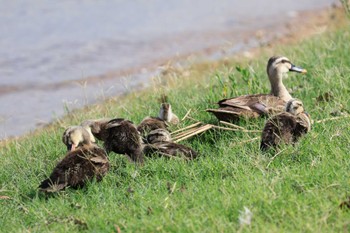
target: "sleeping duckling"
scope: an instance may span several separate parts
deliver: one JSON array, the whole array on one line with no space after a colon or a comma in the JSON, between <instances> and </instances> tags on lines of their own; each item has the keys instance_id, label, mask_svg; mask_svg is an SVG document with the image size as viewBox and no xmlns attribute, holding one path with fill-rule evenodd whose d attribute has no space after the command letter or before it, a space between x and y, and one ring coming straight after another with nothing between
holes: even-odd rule
<instances>
[{"instance_id":1,"label":"sleeping duckling","mask_svg":"<svg viewBox=\"0 0 350 233\"><path fill-rule=\"evenodd\" d=\"M265 151L271 147L275 148L282 142L289 144L294 144L298 139L309 131L311 127L310 116L304 111L303 104L300 100L293 99L288 101L285 108L286 112L283 112L274 116L267 121L263 130L262 135L260 149L263 151Z\"/></svg>"},{"instance_id":2,"label":"sleeping duckling","mask_svg":"<svg viewBox=\"0 0 350 233\"><path fill-rule=\"evenodd\" d=\"M284 111L285 104L292 99L292 97L283 83L282 80L286 73L290 71L301 73L307 73L305 69L293 65L288 58L281 56L274 56L269 59L267 66L267 72L271 86L271 94L261 94L247 95L226 99L218 101L219 109L207 109L207 112L213 113L219 120L226 121L236 121L241 118L255 118L266 115L276 114Z\"/></svg>"},{"instance_id":3,"label":"sleeping duckling","mask_svg":"<svg viewBox=\"0 0 350 233\"><path fill-rule=\"evenodd\" d=\"M131 121L120 118L113 119L87 120L81 124L86 128L90 128L93 135L100 140L104 141L104 146L108 154L112 151L119 154L124 154L128 156L133 162L138 162L142 163L143 161L142 146L141 142L142 142L140 134L137 130L135 126Z\"/></svg>"},{"instance_id":4,"label":"sleeping duckling","mask_svg":"<svg viewBox=\"0 0 350 233\"><path fill-rule=\"evenodd\" d=\"M60 191L68 187L76 188L85 186L86 182L91 180L95 177L97 181L101 181L103 177L109 169L109 162L105 151L90 141L90 134L82 127L78 126L74 126L69 128L64 132L63 141L66 144L69 151L66 155L56 166L48 179L44 179L39 186L39 190L49 193Z\"/></svg>"},{"instance_id":5,"label":"sleeping duckling","mask_svg":"<svg viewBox=\"0 0 350 233\"><path fill-rule=\"evenodd\" d=\"M152 130L147 136L147 142L151 144L153 144L157 142L171 141L171 134L166 129L160 128L158 129Z\"/></svg>"}]
</instances>

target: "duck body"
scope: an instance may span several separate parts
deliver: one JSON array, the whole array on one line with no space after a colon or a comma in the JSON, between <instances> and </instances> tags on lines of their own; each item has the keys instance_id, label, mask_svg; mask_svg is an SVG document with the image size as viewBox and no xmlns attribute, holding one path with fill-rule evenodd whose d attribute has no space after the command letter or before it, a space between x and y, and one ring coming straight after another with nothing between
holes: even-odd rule
<instances>
[{"instance_id":1,"label":"duck body","mask_svg":"<svg viewBox=\"0 0 350 233\"><path fill-rule=\"evenodd\" d=\"M45 179L39 186L40 190L46 192L54 192L65 189L67 187L77 188L82 187L86 184L87 181L91 181L95 177L97 181L101 181L104 175L108 172L109 168L109 162L105 151L97 146L87 147L85 146L75 150L67 153L67 154L56 166L48 179Z\"/></svg>"},{"instance_id":2,"label":"duck body","mask_svg":"<svg viewBox=\"0 0 350 233\"><path fill-rule=\"evenodd\" d=\"M230 121L234 122L241 118L256 118L284 111L285 105L292 97L283 83L282 80L285 74L290 71L301 73L306 73L306 70L296 66L291 63L288 58L281 56L274 56L269 59L267 66L267 72L271 86L271 94L259 94L247 95L226 99L221 100L217 103L220 107L217 109L207 109L207 112L213 113L219 120L226 121Z\"/></svg>"},{"instance_id":3,"label":"duck body","mask_svg":"<svg viewBox=\"0 0 350 233\"><path fill-rule=\"evenodd\" d=\"M262 132L260 148L263 152L270 148L275 148L282 143L288 144L292 144L296 143L299 139L301 137L309 131L311 127L310 119L307 113L302 110L297 110L300 112L295 112L291 111L285 112L280 113L270 118L266 123ZM303 107L301 106L296 107L295 109ZM295 100L292 100L287 103L293 102Z\"/></svg>"},{"instance_id":4,"label":"duck body","mask_svg":"<svg viewBox=\"0 0 350 233\"><path fill-rule=\"evenodd\" d=\"M147 135L152 131L158 129L166 129L168 125L164 120L158 117L147 117L142 120L142 122L137 126L137 130L139 131L143 138L147 138Z\"/></svg>"},{"instance_id":5,"label":"duck body","mask_svg":"<svg viewBox=\"0 0 350 233\"><path fill-rule=\"evenodd\" d=\"M142 142L140 134L137 129L135 125L131 121L121 118L117 118L109 121L105 127L106 133L105 132L106 137L104 141L104 146L108 154L111 150L112 151L119 154L124 154L128 155L131 160L135 162L143 163Z\"/></svg>"},{"instance_id":6,"label":"duck body","mask_svg":"<svg viewBox=\"0 0 350 233\"><path fill-rule=\"evenodd\" d=\"M91 129L92 134L98 139L104 142L104 147L109 154L112 151L118 154L122 154L126 155L134 162L138 162L142 163L143 161L142 146L141 142L142 142L140 134L134 124L130 121L123 118L117 118L113 119L109 119L89 120L82 123L83 126Z\"/></svg>"},{"instance_id":7,"label":"duck body","mask_svg":"<svg viewBox=\"0 0 350 233\"><path fill-rule=\"evenodd\" d=\"M279 112L283 110L286 103L283 99L272 95L266 94L257 94L253 95L247 95L241 96L234 98L224 99L218 102L219 108L217 109L209 109L206 111L213 113L219 120L224 121L231 121L235 122L241 118L257 118L262 116L271 114L275 112Z\"/></svg>"},{"instance_id":8,"label":"duck body","mask_svg":"<svg viewBox=\"0 0 350 233\"><path fill-rule=\"evenodd\" d=\"M156 143L157 142L161 142L172 141L171 135L170 132L165 129L161 128L153 130L147 135L147 143L152 144Z\"/></svg>"}]
</instances>

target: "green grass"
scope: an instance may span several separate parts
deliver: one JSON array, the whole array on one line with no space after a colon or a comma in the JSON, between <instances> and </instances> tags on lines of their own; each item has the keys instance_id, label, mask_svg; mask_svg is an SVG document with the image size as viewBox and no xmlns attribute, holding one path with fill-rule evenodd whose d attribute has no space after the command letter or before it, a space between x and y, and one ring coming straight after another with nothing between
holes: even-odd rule
<instances>
[{"instance_id":1,"label":"green grass","mask_svg":"<svg viewBox=\"0 0 350 233\"><path fill-rule=\"evenodd\" d=\"M182 118L190 108L192 117L205 122L216 123L216 119L204 111L207 107L214 107L213 103L222 98L250 93L267 93L269 88L265 70L266 62L271 53L264 52L251 61L244 59L209 64L203 67L195 65L187 71L179 69L155 79L155 87L148 90L109 100L105 103L74 112L53 125L21 139L4 143L0 148L1 159L0 168L0 196L7 196L11 199L0 199L0 232L116 232L118 227L123 232L341 232L350 230L350 212L338 209L339 204L350 195L349 157L350 145L350 122L348 118L314 124L311 132L295 146L283 146L279 155L272 161L273 153L263 154L259 151L259 140L241 144L239 143L261 135L258 134L212 130L184 142L202 154L197 160L188 162L177 159L147 158L144 167L136 167L121 155L110 154L111 170L101 183L92 182L85 188L78 190L69 189L48 198L38 192L37 185L49 175L55 165L65 155L65 147L61 141L61 136L66 126L80 123L83 119L115 116L127 118L137 123L146 115L156 115L159 108L158 98L162 92L167 94L175 112ZM285 45L274 48L273 53L286 55L296 64L309 70L306 75L290 74L284 83L293 90L292 96L303 100L306 109L314 120L329 118L336 114L348 114L350 110L350 32L348 27L319 35L295 45ZM240 226L238 219L245 206L253 213L251 224ZM239 123L249 129L262 129L265 119ZM319 96L329 92L332 97L329 101L319 101ZM179 127L191 124L191 120L185 120Z\"/></svg>"}]
</instances>

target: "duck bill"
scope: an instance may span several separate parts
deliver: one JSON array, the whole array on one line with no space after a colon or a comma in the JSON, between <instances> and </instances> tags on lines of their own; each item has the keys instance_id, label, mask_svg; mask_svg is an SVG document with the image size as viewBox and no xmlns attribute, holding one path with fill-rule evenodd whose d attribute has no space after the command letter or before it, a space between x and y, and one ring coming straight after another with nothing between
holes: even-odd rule
<instances>
[{"instance_id":1,"label":"duck bill","mask_svg":"<svg viewBox=\"0 0 350 233\"><path fill-rule=\"evenodd\" d=\"M76 145L74 144L70 144L72 145L67 145L67 151L74 151L76 149Z\"/></svg>"},{"instance_id":2,"label":"duck bill","mask_svg":"<svg viewBox=\"0 0 350 233\"><path fill-rule=\"evenodd\" d=\"M307 70L300 67L298 67L293 64L292 64L291 68L288 70L291 71L296 72L304 74L307 73Z\"/></svg>"}]
</instances>

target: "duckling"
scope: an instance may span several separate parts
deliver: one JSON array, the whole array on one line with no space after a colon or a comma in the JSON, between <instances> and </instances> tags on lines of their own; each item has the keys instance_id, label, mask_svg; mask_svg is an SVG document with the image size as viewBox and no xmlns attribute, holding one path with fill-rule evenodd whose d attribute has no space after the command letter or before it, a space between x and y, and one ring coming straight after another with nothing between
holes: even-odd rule
<instances>
[{"instance_id":1,"label":"duckling","mask_svg":"<svg viewBox=\"0 0 350 233\"><path fill-rule=\"evenodd\" d=\"M153 144L157 142L166 141L172 141L170 132L165 129L161 128L158 129L152 130L147 136L147 142L151 144Z\"/></svg>"},{"instance_id":2,"label":"duckling","mask_svg":"<svg viewBox=\"0 0 350 233\"><path fill-rule=\"evenodd\" d=\"M168 124L174 124L174 125L179 123L179 119L172 111L171 105L168 103L162 103L160 107L160 109L158 117L147 117L143 119L141 123L137 126L138 131L140 132L143 138L147 138L148 133L153 130L158 129L168 129L166 128L170 125Z\"/></svg>"},{"instance_id":3,"label":"duckling","mask_svg":"<svg viewBox=\"0 0 350 233\"><path fill-rule=\"evenodd\" d=\"M169 123L175 125L179 123L179 119L177 115L176 115L172 112L172 108L170 104L168 103L162 103L161 106L159 114L159 118L160 118Z\"/></svg>"},{"instance_id":4,"label":"duckling","mask_svg":"<svg viewBox=\"0 0 350 233\"><path fill-rule=\"evenodd\" d=\"M309 115L304 111L303 104L300 100L292 99L287 102L285 109L286 112L280 113L274 116L267 121L263 130L261 139L260 150L265 151L271 147L275 148L282 142L289 144L293 144L303 135L310 131L311 123Z\"/></svg>"},{"instance_id":5,"label":"duckling","mask_svg":"<svg viewBox=\"0 0 350 233\"><path fill-rule=\"evenodd\" d=\"M158 129L167 129L168 125L165 121L158 117L153 117L147 116L149 117L144 118L141 123L137 126L137 130L139 131L143 139L147 138L147 135L152 131Z\"/></svg>"},{"instance_id":6,"label":"duckling","mask_svg":"<svg viewBox=\"0 0 350 233\"><path fill-rule=\"evenodd\" d=\"M114 119L108 119L88 120L83 122L82 125L86 128L90 128L90 132L98 139L104 141L104 147L109 154L112 151L119 154L125 154L134 162L143 162L142 147L141 142L142 142L140 134L137 130L135 126L131 121L120 118L116 118Z\"/></svg>"},{"instance_id":7,"label":"duckling","mask_svg":"<svg viewBox=\"0 0 350 233\"><path fill-rule=\"evenodd\" d=\"M82 127L78 126L70 127L64 132L63 141L67 146L68 152L65 156L56 166L48 179L44 179L39 186L39 189L44 192L50 193L59 191L65 189L66 187L70 187L74 188L83 187L87 181L91 180L95 177L97 181L101 181L103 177L109 170L109 162L105 151L91 142L89 133Z\"/></svg>"},{"instance_id":8,"label":"duckling","mask_svg":"<svg viewBox=\"0 0 350 233\"><path fill-rule=\"evenodd\" d=\"M228 121L237 121L238 119L243 117L248 118L256 118L261 116L275 114L284 111L284 106L292 97L282 82L283 76L290 71L301 73L307 73L305 69L295 66L288 58L281 56L272 56L267 63L267 72L271 86L271 94L262 94L246 95L222 100L218 101L219 109L207 109L207 112L213 113L219 120Z\"/></svg>"}]
</instances>

